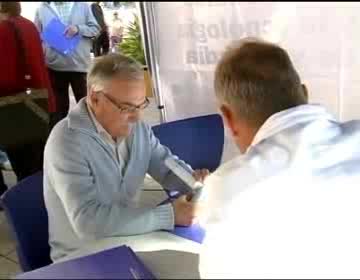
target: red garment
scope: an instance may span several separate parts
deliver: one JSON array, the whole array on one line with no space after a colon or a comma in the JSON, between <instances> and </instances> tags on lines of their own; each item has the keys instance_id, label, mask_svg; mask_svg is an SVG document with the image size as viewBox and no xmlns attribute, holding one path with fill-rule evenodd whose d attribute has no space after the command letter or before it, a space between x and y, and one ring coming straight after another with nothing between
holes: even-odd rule
<instances>
[{"instance_id":1,"label":"red garment","mask_svg":"<svg viewBox=\"0 0 360 280\"><path fill-rule=\"evenodd\" d=\"M48 89L48 104L49 112L55 112L55 98L52 90L44 57L40 36L36 27L33 22L21 16L11 18L18 28L23 39L26 55L31 77L31 88L38 89ZM5 21L0 22L0 96L13 95L17 93L25 91L26 87L23 77L23 72L19 68L17 59L19 59L17 55L18 51L14 32L7 22Z\"/></svg>"}]
</instances>

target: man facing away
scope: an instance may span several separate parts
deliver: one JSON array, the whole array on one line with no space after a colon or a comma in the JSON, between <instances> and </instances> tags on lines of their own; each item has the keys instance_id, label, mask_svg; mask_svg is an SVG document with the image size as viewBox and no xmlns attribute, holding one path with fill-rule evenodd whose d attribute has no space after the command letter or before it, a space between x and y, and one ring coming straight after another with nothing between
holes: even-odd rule
<instances>
[{"instance_id":1,"label":"man facing away","mask_svg":"<svg viewBox=\"0 0 360 280\"><path fill-rule=\"evenodd\" d=\"M220 110L236 144L241 154L221 167L205 180L209 194L208 207L211 211L205 220L206 236L200 256L200 270L202 278L345 278L360 277L360 228L358 220L360 209L360 121L339 122L321 106L308 104L307 91L285 50L274 44L247 37L227 50L216 67L214 86Z\"/></svg>"},{"instance_id":2,"label":"man facing away","mask_svg":"<svg viewBox=\"0 0 360 280\"><path fill-rule=\"evenodd\" d=\"M116 53L96 58L88 74L88 95L80 101L67 117L56 125L50 135L45 149L44 162L44 196L49 219L49 234L52 260L57 260L80 248L94 240L108 237L141 234L159 230L172 230L175 225L190 226L198 215L198 205L189 201L183 196L172 202L157 207L141 208L137 207L137 200L147 172L166 189L171 191L176 190L185 195L191 190L165 166L164 162L167 157L172 156L182 165L186 164L172 155L169 149L161 145L149 126L140 120L142 110L150 103L146 97L143 72L141 66L136 61ZM208 174L208 170L196 170L193 175L196 179L201 180Z\"/></svg>"}]
</instances>

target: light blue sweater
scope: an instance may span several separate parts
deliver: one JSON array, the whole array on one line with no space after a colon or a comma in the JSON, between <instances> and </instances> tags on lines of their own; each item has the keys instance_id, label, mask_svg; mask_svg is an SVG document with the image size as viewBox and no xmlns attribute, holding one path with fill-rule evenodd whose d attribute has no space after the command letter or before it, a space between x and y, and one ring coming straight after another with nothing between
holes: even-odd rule
<instances>
[{"instance_id":1,"label":"light blue sweater","mask_svg":"<svg viewBox=\"0 0 360 280\"><path fill-rule=\"evenodd\" d=\"M171 204L164 205L152 208L134 208L133 201L141 189L146 173L148 173L165 188L171 190L178 190L184 194L191 190L164 165L164 159L171 154L169 149L161 145L149 126L141 122L135 124L131 134L126 140L129 146L130 156L123 177L120 171L119 166L109 146L101 139L89 115L84 97L69 114L67 118L58 123L52 131L45 147L44 162L44 196L49 219L49 234L52 260L57 260L78 249L95 239L113 236L135 235L163 229L170 230L174 228L174 216Z\"/></svg>"},{"instance_id":2,"label":"light blue sweater","mask_svg":"<svg viewBox=\"0 0 360 280\"><path fill-rule=\"evenodd\" d=\"M57 71L87 72L88 67L91 60L90 56L90 52L92 45L92 38L98 35L100 31L100 28L91 11L89 4L82 2L74 2L69 20L69 22L65 25L77 25L79 29L80 41L76 49L71 54L67 55L62 54L45 44L43 44L44 48L46 64L51 69ZM49 3L43 2L36 11L34 22L40 33L53 18L59 18L56 12Z\"/></svg>"}]
</instances>

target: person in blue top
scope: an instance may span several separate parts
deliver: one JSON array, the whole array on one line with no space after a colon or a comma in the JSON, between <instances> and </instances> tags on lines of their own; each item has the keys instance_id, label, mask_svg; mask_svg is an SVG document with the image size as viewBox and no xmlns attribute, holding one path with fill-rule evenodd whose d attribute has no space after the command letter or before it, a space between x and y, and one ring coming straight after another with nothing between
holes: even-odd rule
<instances>
[{"instance_id":1,"label":"person in blue top","mask_svg":"<svg viewBox=\"0 0 360 280\"><path fill-rule=\"evenodd\" d=\"M34 22L40 32L42 32L49 22L55 18L57 18L67 26L64 36L72 37L80 34L80 42L72 53L67 55L60 53L46 44L44 44L46 64L49 69L52 87L56 97L56 105L57 109L55 113L51 115L50 127L53 127L56 123L67 115L69 108L69 86L70 84L77 102L86 95L86 74L91 60L90 53L92 45L92 39L100 33L100 28L94 16L88 3L82 2L43 2L37 9Z\"/></svg>"}]
</instances>

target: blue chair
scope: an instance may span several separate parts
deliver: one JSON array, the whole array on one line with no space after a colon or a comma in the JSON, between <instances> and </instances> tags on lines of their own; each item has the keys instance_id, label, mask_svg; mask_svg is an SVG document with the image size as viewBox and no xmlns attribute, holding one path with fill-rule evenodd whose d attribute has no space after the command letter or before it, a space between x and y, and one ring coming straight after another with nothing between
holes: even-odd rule
<instances>
[{"instance_id":1,"label":"blue chair","mask_svg":"<svg viewBox=\"0 0 360 280\"><path fill-rule=\"evenodd\" d=\"M152 127L155 136L159 139L160 143L168 147L173 153L186 162L191 165L193 169L207 168L211 173L220 165L224 144L224 126L221 116L217 114L203 116L190 118L161 124Z\"/></svg>"},{"instance_id":2,"label":"blue chair","mask_svg":"<svg viewBox=\"0 0 360 280\"><path fill-rule=\"evenodd\" d=\"M51 264L50 253L50 247L48 241L48 218L43 195L43 173L39 172L22 180L15 186L9 189L3 196L0 201L4 209L7 220L16 242L16 248L21 268L25 272L32 270Z\"/></svg>"}]
</instances>

